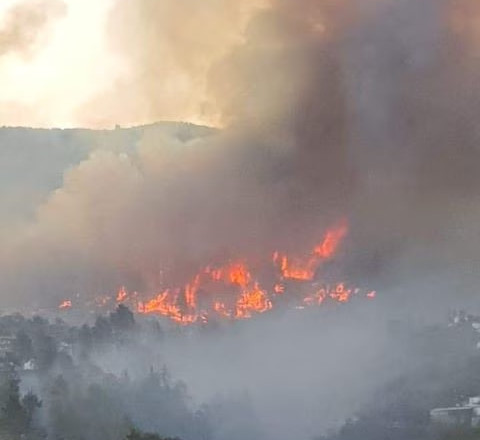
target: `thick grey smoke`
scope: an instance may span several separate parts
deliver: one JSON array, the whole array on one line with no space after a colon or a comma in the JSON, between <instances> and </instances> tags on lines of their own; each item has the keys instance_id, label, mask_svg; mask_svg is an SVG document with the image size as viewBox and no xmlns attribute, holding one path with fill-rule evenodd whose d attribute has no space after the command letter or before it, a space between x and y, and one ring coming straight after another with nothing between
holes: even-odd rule
<instances>
[{"instance_id":1,"label":"thick grey smoke","mask_svg":"<svg viewBox=\"0 0 480 440\"><path fill-rule=\"evenodd\" d=\"M33 51L47 29L51 21L66 14L66 4L61 0L27 0L13 6L7 11L3 22L0 26L0 56L13 52L27 56L31 55Z\"/></svg>"},{"instance_id":2,"label":"thick grey smoke","mask_svg":"<svg viewBox=\"0 0 480 440\"><path fill-rule=\"evenodd\" d=\"M368 307L333 308L324 310L292 311L266 316L254 321L221 326L211 331L170 334L161 341L144 339L140 341L138 350L122 347L104 350L95 357L95 361L103 370L119 376L126 370L133 377L143 375L150 365L166 365L175 377L185 381L194 404L205 403L212 405L217 433L213 438L239 440L246 437L261 440L313 439L330 429L337 427L369 401L373 392L406 368L401 361L405 347L397 345L397 351L388 345L395 341L381 312L373 303ZM245 419L248 407L252 414Z\"/></svg>"},{"instance_id":3,"label":"thick grey smoke","mask_svg":"<svg viewBox=\"0 0 480 440\"><path fill-rule=\"evenodd\" d=\"M478 130L475 124L479 94L475 81L478 70L475 15L480 11L471 1L365 1L361 6L354 2L307 1L299 2L275 1L252 16L240 41L208 69L208 98L219 111L227 127L214 135L192 139L149 130L132 150L99 149L76 168L66 173L64 183L38 211L37 220L25 233L7 239L16 243L4 249L9 282L4 290L23 297L70 296L80 292L105 293L124 283L133 289L147 291L158 288L160 273L169 270L173 278L185 279L197 266L236 257L266 256L277 247L292 250L309 248L328 226L342 218L350 220L351 234L342 256L348 276L389 289L403 284L418 297L438 291L437 301L451 295L469 299L474 277L473 268L477 256ZM122 7L140 9L143 18L148 2L118 4L117 15ZM148 48L157 33L139 33ZM137 70L151 69L134 56ZM152 107L161 96L151 93ZM18 284L17 270L27 275ZM447 278L450 284L439 294Z\"/></svg>"},{"instance_id":4,"label":"thick grey smoke","mask_svg":"<svg viewBox=\"0 0 480 440\"><path fill-rule=\"evenodd\" d=\"M417 2L407 0L376 5L367 22L350 35L346 79L349 85L351 122L349 144L356 170L355 199L351 206L355 247L362 257L353 256L356 265L361 260L372 275L387 279L390 285L405 286L401 301L407 296L417 297L430 309L435 309L435 303L450 304L474 300L473 292L478 281L474 274L477 257L479 176L475 169L480 160L479 132L474 119L479 109L479 90L474 80L480 66L478 60L478 27L476 20L480 11L474 2L431 1Z\"/></svg>"}]
</instances>

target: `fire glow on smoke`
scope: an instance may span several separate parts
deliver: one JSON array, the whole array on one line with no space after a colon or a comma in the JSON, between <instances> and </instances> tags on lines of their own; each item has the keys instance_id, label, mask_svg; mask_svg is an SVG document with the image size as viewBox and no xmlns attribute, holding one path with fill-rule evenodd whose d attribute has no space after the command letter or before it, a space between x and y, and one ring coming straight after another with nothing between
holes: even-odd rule
<instances>
[{"instance_id":1,"label":"fire glow on smoke","mask_svg":"<svg viewBox=\"0 0 480 440\"><path fill-rule=\"evenodd\" d=\"M183 325L198 323L206 323L213 317L235 320L249 319L256 315L267 312L291 294L297 308L322 305L326 300L345 304L354 296L362 296L368 299L374 299L377 293L349 286L344 282L325 283L318 279L318 272L322 265L331 260L335 256L342 241L348 231L346 224L342 223L328 230L322 240L305 257L291 256L277 251L272 255L271 263L275 272L275 279L273 284L267 286L260 283L246 261L241 259L221 266L205 266L185 284L179 287L168 287L152 296L144 298L137 292L129 293L125 287L121 287L115 297L96 298L95 303L99 306L106 306L121 303L127 305L140 314L155 314L166 317L176 323ZM65 298L59 306L62 311L73 308L73 301Z\"/></svg>"}]
</instances>

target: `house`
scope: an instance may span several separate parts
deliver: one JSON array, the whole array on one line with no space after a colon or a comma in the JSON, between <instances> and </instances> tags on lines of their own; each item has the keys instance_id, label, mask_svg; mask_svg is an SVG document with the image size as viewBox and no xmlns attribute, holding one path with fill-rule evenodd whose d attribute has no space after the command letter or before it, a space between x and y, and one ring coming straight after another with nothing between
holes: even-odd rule
<instances>
[{"instance_id":1,"label":"house","mask_svg":"<svg viewBox=\"0 0 480 440\"><path fill-rule=\"evenodd\" d=\"M430 411L430 417L433 422L438 424L447 425L461 426L468 427L472 426L473 412L473 408L469 407L447 407L445 408L437 408Z\"/></svg>"},{"instance_id":2,"label":"house","mask_svg":"<svg viewBox=\"0 0 480 440\"><path fill-rule=\"evenodd\" d=\"M430 418L433 423L444 425L464 427L480 427L480 397L471 397L461 405L453 407L437 408L430 410Z\"/></svg>"}]
</instances>

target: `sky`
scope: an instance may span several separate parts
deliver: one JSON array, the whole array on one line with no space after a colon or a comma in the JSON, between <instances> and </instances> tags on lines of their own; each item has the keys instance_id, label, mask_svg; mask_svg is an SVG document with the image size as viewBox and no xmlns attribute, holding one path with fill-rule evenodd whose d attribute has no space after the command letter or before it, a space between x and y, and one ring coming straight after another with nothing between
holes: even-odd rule
<instances>
[{"instance_id":1,"label":"sky","mask_svg":"<svg viewBox=\"0 0 480 440\"><path fill-rule=\"evenodd\" d=\"M194 16L184 18L185 26L192 29L191 38L183 29L180 35L170 23L178 23L178 17L188 8L180 7L174 1L159 2L143 1L134 6L123 0L3 0L0 5L0 125L7 126L110 128L118 124L129 126L164 120L182 120L213 125L220 123L212 109L205 110L205 93L207 72L216 59L223 54L234 41L239 41L250 6L264 3L258 0L249 0L236 5L234 1L210 1L209 18L204 24ZM153 67L147 79L137 72L132 62L144 62L141 56L150 58ZM152 17L158 20L144 26L144 15L150 8L153 12ZM149 45L147 31L157 37L154 47ZM199 9L200 2L190 1L190 6ZM155 82L154 90L145 83ZM178 53L171 48L180 45ZM181 60L180 51L186 55Z\"/></svg>"},{"instance_id":2,"label":"sky","mask_svg":"<svg viewBox=\"0 0 480 440\"><path fill-rule=\"evenodd\" d=\"M48 29L39 30L38 41L32 41L29 52L15 48L5 53L0 58L0 124L11 126L71 127L81 123L74 116L76 107L93 95L107 86L122 68L122 61L107 53L107 44L105 36L105 23L109 9L112 5L112 0L65 0L66 9L62 13L54 17ZM0 6L0 22L5 23L12 9L26 3L21 0L3 0Z\"/></svg>"}]
</instances>

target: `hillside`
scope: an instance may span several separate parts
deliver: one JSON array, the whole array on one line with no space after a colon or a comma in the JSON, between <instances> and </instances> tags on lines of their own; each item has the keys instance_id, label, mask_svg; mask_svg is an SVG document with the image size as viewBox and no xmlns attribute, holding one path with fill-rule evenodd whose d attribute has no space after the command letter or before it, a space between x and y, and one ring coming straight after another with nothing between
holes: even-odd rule
<instances>
[{"instance_id":1,"label":"hillside","mask_svg":"<svg viewBox=\"0 0 480 440\"><path fill-rule=\"evenodd\" d=\"M38 204L42 202L51 191L61 186L64 172L88 157L94 149L107 149L119 152L133 150L137 142L145 135L149 135L173 137L183 142L214 133L214 129L181 122L160 122L154 124L129 128L117 128L113 130L67 129L37 129L18 127L0 127L0 226L27 219L32 216Z\"/></svg>"}]
</instances>

